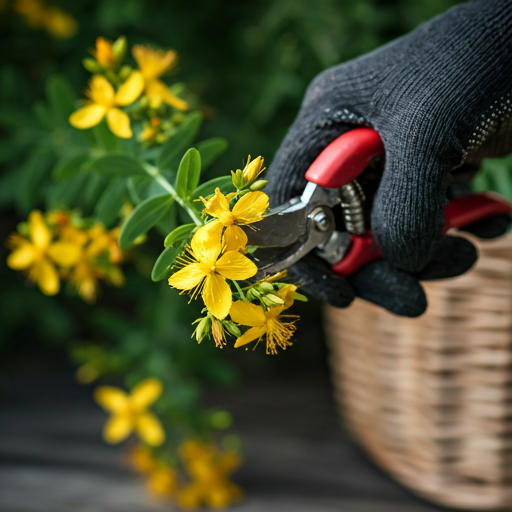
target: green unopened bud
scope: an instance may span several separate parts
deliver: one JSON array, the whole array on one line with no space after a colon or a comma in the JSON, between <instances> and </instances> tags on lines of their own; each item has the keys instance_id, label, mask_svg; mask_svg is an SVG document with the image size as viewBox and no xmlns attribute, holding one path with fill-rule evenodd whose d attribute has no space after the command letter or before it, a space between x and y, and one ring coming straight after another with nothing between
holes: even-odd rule
<instances>
[{"instance_id":1,"label":"green unopened bud","mask_svg":"<svg viewBox=\"0 0 512 512\"><path fill-rule=\"evenodd\" d=\"M229 428L232 424L232 417L230 413L226 411L217 411L212 414L211 419L211 423L214 428L221 429L225 429Z\"/></svg>"},{"instance_id":2,"label":"green unopened bud","mask_svg":"<svg viewBox=\"0 0 512 512\"><path fill-rule=\"evenodd\" d=\"M242 170L238 169L235 171L231 171L232 177L232 182L234 186L238 189L244 188L243 187L244 183Z\"/></svg>"},{"instance_id":3,"label":"green unopened bud","mask_svg":"<svg viewBox=\"0 0 512 512\"><path fill-rule=\"evenodd\" d=\"M113 85L118 84L119 80L118 76L111 70L106 70L105 72L105 76Z\"/></svg>"},{"instance_id":4,"label":"green unopened bud","mask_svg":"<svg viewBox=\"0 0 512 512\"><path fill-rule=\"evenodd\" d=\"M83 59L82 63L85 69L91 73L96 74L103 72L101 67L97 61L91 58L85 58L87 59Z\"/></svg>"},{"instance_id":5,"label":"green unopened bud","mask_svg":"<svg viewBox=\"0 0 512 512\"><path fill-rule=\"evenodd\" d=\"M280 306L284 305L284 300L277 296L278 295L271 294L267 294L269 295L265 295L261 298L261 302L267 306L268 307Z\"/></svg>"},{"instance_id":6,"label":"green unopened bud","mask_svg":"<svg viewBox=\"0 0 512 512\"><path fill-rule=\"evenodd\" d=\"M230 334L233 336L237 337L237 338L241 336L241 332L237 325L233 322L232 321L224 320L222 322L225 328L228 332Z\"/></svg>"},{"instance_id":7,"label":"green unopened bud","mask_svg":"<svg viewBox=\"0 0 512 512\"><path fill-rule=\"evenodd\" d=\"M200 344L203 339L210 333L210 319L208 316L201 319L199 319L195 322L193 323L199 322L193 334L193 337L195 333L196 341Z\"/></svg>"},{"instance_id":8,"label":"green unopened bud","mask_svg":"<svg viewBox=\"0 0 512 512\"><path fill-rule=\"evenodd\" d=\"M251 301L257 299L258 299L261 297L261 293L257 290L254 288L250 288L246 293L246 297Z\"/></svg>"},{"instance_id":9,"label":"green unopened bud","mask_svg":"<svg viewBox=\"0 0 512 512\"><path fill-rule=\"evenodd\" d=\"M124 36L120 36L112 45L112 52L114 55L116 64L119 65L125 58L127 50L127 41Z\"/></svg>"},{"instance_id":10,"label":"green unopened bud","mask_svg":"<svg viewBox=\"0 0 512 512\"><path fill-rule=\"evenodd\" d=\"M168 139L168 135L165 133L161 133L157 134L155 139L158 144L163 144Z\"/></svg>"},{"instance_id":11,"label":"green unopened bud","mask_svg":"<svg viewBox=\"0 0 512 512\"><path fill-rule=\"evenodd\" d=\"M263 293L272 293L275 291L273 286L271 283L265 282L261 282L263 283L259 283L256 288Z\"/></svg>"},{"instance_id":12,"label":"green unopened bud","mask_svg":"<svg viewBox=\"0 0 512 512\"><path fill-rule=\"evenodd\" d=\"M172 122L176 125L178 125L182 123L185 117L185 115L181 112L177 112L173 114L171 118Z\"/></svg>"},{"instance_id":13,"label":"green unopened bud","mask_svg":"<svg viewBox=\"0 0 512 512\"><path fill-rule=\"evenodd\" d=\"M128 79L128 78L132 72L132 70L131 66L127 65L124 65L119 72L119 77L122 82L123 82Z\"/></svg>"},{"instance_id":14,"label":"green unopened bud","mask_svg":"<svg viewBox=\"0 0 512 512\"><path fill-rule=\"evenodd\" d=\"M266 180L258 180L250 186L250 190L252 191L256 191L263 190L266 186L268 183L268 181Z\"/></svg>"}]
</instances>

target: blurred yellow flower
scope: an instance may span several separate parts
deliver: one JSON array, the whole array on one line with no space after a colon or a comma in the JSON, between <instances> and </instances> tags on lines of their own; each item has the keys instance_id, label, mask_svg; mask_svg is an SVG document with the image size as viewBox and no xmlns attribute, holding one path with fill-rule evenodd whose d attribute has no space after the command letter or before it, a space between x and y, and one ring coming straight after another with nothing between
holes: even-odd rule
<instances>
[{"instance_id":1,"label":"blurred yellow flower","mask_svg":"<svg viewBox=\"0 0 512 512\"><path fill-rule=\"evenodd\" d=\"M45 2L41 0L14 0L13 9L25 18L26 23L30 26L36 29L40 28L46 30L52 37L60 39L67 39L72 37L78 32L78 22L74 17L55 6L50 6Z\"/></svg>"},{"instance_id":2,"label":"blurred yellow flower","mask_svg":"<svg viewBox=\"0 0 512 512\"><path fill-rule=\"evenodd\" d=\"M75 127L81 129L86 129L95 126L100 123L105 116L110 130L117 136L121 138L128 138L132 137L132 133L129 116L117 107L129 105L137 99L141 91L142 79L139 72L133 72L130 76L119 88L116 93L113 87L105 77L98 75L92 77L89 84L89 88L85 93L90 99L87 105L79 109L72 114L69 119L70 124Z\"/></svg>"},{"instance_id":3,"label":"blurred yellow flower","mask_svg":"<svg viewBox=\"0 0 512 512\"><path fill-rule=\"evenodd\" d=\"M180 447L180 453L185 463L185 467L192 478L192 482L177 490L176 495L178 503L182 508L190 510L196 509L204 505L216 509L223 509L233 503L240 501L243 495L242 490L228 479L228 475L234 471L240 464L241 460L238 454L230 452L224 454L212 446L189 440Z\"/></svg>"},{"instance_id":4,"label":"blurred yellow flower","mask_svg":"<svg viewBox=\"0 0 512 512\"><path fill-rule=\"evenodd\" d=\"M161 380L154 378L149 378L142 381L134 387L130 396L122 389L110 386L99 386L94 393L94 400L113 416L107 421L103 431L103 436L106 442L113 444L121 442L129 436L134 429L142 440L151 446L159 446L165 441L165 432L159 419L152 413L147 410L149 406L159 398L163 390Z\"/></svg>"},{"instance_id":5,"label":"blurred yellow flower","mask_svg":"<svg viewBox=\"0 0 512 512\"><path fill-rule=\"evenodd\" d=\"M222 245L214 240L202 240L198 238L196 233L191 242L191 247L187 249L189 254L181 257L177 261L184 267L169 278L169 285L182 291L193 290L192 299L201 292L204 303L213 316L222 319L226 317L231 307L232 301L232 292L225 279L236 280L245 280L256 274L257 268L255 264L242 254L236 251L226 251L219 257Z\"/></svg>"},{"instance_id":6,"label":"blurred yellow flower","mask_svg":"<svg viewBox=\"0 0 512 512\"><path fill-rule=\"evenodd\" d=\"M121 269L114 265L120 263L122 259L122 252L119 248L117 241L118 236L111 234L119 231L113 230L108 233L102 225L96 225L86 232L70 226L63 232L62 238L73 242L81 248L79 259L72 268L64 272L64 277L76 287L78 293L83 300L89 303L95 302L99 289L99 280L103 279L115 286L122 286L124 282L124 276ZM109 260L113 265L100 264L97 260L106 251L109 255Z\"/></svg>"},{"instance_id":7,"label":"blurred yellow flower","mask_svg":"<svg viewBox=\"0 0 512 512\"><path fill-rule=\"evenodd\" d=\"M128 460L132 468L137 471L143 473L149 473L155 466L156 462L154 458L152 457L151 452L146 446L142 445L137 445L130 451Z\"/></svg>"},{"instance_id":8,"label":"blurred yellow flower","mask_svg":"<svg viewBox=\"0 0 512 512\"><path fill-rule=\"evenodd\" d=\"M76 264L79 260L81 252L80 247L71 242L63 241L52 242L52 234L39 211L31 211L28 220L28 239L14 233L8 240L8 246L14 251L7 257L7 264L11 269L27 271L29 279L37 283L42 292L47 295L53 295L59 292L60 286L58 273L55 264L67 269Z\"/></svg>"},{"instance_id":9,"label":"blurred yellow flower","mask_svg":"<svg viewBox=\"0 0 512 512\"><path fill-rule=\"evenodd\" d=\"M95 50L90 50L92 54L103 69L113 69L115 62L115 56L112 49L113 43L110 41L102 37L99 37L96 39Z\"/></svg>"},{"instance_id":10,"label":"blurred yellow flower","mask_svg":"<svg viewBox=\"0 0 512 512\"><path fill-rule=\"evenodd\" d=\"M266 350L267 354L277 354L277 346L286 351L287 347L293 345L289 341L296 329L294 322L300 318L296 315L281 315L282 312L293 304L293 299L296 288L294 285L286 285L276 294L286 302L283 306L272 307L265 311L262 307L245 301L238 301L234 302L229 313L232 320L239 324L252 327L236 340L235 348L243 346L257 339L259 343L262 337L266 335ZM294 318L293 322L282 322L283 318Z\"/></svg>"},{"instance_id":11,"label":"blurred yellow flower","mask_svg":"<svg viewBox=\"0 0 512 512\"><path fill-rule=\"evenodd\" d=\"M187 102L179 98L172 93L164 82L159 79L164 73L173 67L177 60L177 52L173 50L168 51L151 49L147 47L139 45L135 45L132 49L132 53L139 67L140 71L135 71L141 78L144 91L150 102L151 108L157 108L164 102L171 106L180 110L186 110L188 106Z\"/></svg>"},{"instance_id":12,"label":"blurred yellow flower","mask_svg":"<svg viewBox=\"0 0 512 512\"><path fill-rule=\"evenodd\" d=\"M177 475L174 469L160 462L156 462L154 466L149 471L147 483L147 487L151 494L158 497L165 497L174 495L177 488Z\"/></svg>"},{"instance_id":13,"label":"blurred yellow flower","mask_svg":"<svg viewBox=\"0 0 512 512\"><path fill-rule=\"evenodd\" d=\"M195 236L203 243L210 239L220 243L222 235L224 235L224 242L226 246L225 251L236 251L245 248L248 240L244 231L237 226L251 224L262 220L264 212L268 209L269 198L265 193L260 191L247 193L240 198L231 211L229 204L229 199L221 193L219 188L217 188L213 197L207 201L201 197L201 199L205 207L203 211L216 219L209 222L198 230Z\"/></svg>"}]
</instances>

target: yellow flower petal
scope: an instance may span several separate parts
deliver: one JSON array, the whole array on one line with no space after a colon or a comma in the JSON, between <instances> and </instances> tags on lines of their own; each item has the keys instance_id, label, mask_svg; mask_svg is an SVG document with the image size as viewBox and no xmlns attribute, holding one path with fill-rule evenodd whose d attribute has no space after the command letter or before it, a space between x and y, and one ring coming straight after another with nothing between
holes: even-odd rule
<instances>
[{"instance_id":1,"label":"yellow flower petal","mask_svg":"<svg viewBox=\"0 0 512 512\"><path fill-rule=\"evenodd\" d=\"M49 296L57 294L60 288L60 280L57 271L52 263L48 259L44 258L35 265L32 269L31 274L41 290L44 294Z\"/></svg>"},{"instance_id":2,"label":"yellow flower petal","mask_svg":"<svg viewBox=\"0 0 512 512\"><path fill-rule=\"evenodd\" d=\"M246 332L240 337L236 341L234 347L237 348L245 345L255 340L260 338L264 335L266 331L264 326L259 326L257 327L253 327Z\"/></svg>"},{"instance_id":3,"label":"yellow flower petal","mask_svg":"<svg viewBox=\"0 0 512 512\"><path fill-rule=\"evenodd\" d=\"M239 252L235 251L230 251L223 254L215 264L216 271L225 278L233 280L243 280L248 279L256 274L257 270L257 266L248 258Z\"/></svg>"},{"instance_id":4,"label":"yellow flower petal","mask_svg":"<svg viewBox=\"0 0 512 512\"><path fill-rule=\"evenodd\" d=\"M69 118L69 121L72 126L79 129L85 129L90 128L99 124L105 115L107 109L103 106L95 104L92 104L76 110Z\"/></svg>"},{"instance_id":5,"label":"yellow flower petal","mask_svg":"<svg viewBox=\"0 0 512 512\"><path fill-rule=\"evenodd\" d=\"M100 386L94 390L93 398L96 402L107 411L119 414L127 411L129 407L129 398L125 391L116 387L108 386Z\"/></svg>"},{"instance_id":6,"label":"yellow flower petal","mask_svg":"<svg viewBox=\"0 0 512 512\"><path fill-rule=\"evenodd\" d=\"M110 444L115 444L121 442L129 436L133 429L133 421L128 415L115 415L108 419L104 427L103 433L103 437L106 442Z\"/></svg>"},{"instance_id":7,"label":"yellow flower petal","mask_svg":"<svg viewBox=\"0 0 512 512\"><path fill-rule=\"evenodd\" d=\"M36 256L36 252L34 247L29 243L25 242L12 252L7 258L6 262L8 267L14 270L24 270L28 268L32 265L34 261Z\"/></svg>"},{"instance_id":8,"label":"yellow flower petal","mask_svg":"<svg viewBox=\"0 0 512 512\"><path fill-rule=\"evenodd\" d=\"M230 211L228 199L221 193L220 188L216 188L214 196L206 202L204 212L214 217L218 218L224 213Z\"/></svg>"},{"instance_id":9,"label":"yellow flower petal","mask_svg":"<svg viewBox=\"0 0 512 512\"><path fill-rule=\"evenodd\" d=\"M224 234L225 251L240 251L241 249L245 249L248 241L247 235L245 233L239 226L231 225L226 227Z\"/></svg>"},{"instance_id":10,"label":"yellow flower petal","mask_svg":"<svg viewBox=\"0 0 512 512\"><path fill-rule=\"evenodd\" d=\"M260 156L255 159L251 162L250 156L249 154L247 163L243 171L243 175L245 183L249 182L254 181L263 170L262 167L264 159Z\"/></svg>"},{"instance_id":11,"label":"yellow flower petal","mask_svg":"<svg viewBox=\"0 0 512 512\"><path fill-rule=\"evenodd\" d=\"M179 110L186 110L188 107L188 103L173 94L169 89L166 84L159 80L146 81L145 92L150 101L151 106L154 108L158 108L162 102L163 102Z\"/></svg>"},{"instance_id":12,"label":"yellow flower petal","mask_svg":"<svg viewBox=\"0 0 512 512\"><path fill-rule=\"evenodd\" d=\"M204 231L198 235L201 230L198 230L192 239L191 245L195 258L200 262L210 267L214 265L221 251L221 246L220 241L216 238L209 239L204 236L209 231ZM214 229L212 227L208 229Z\"/></svg>"},{"instance_id":13,"label":"yellow flower petal","mask_svg":"<svg viewBox=\"0 0 512 512\"><path fill-rule=\"evenodd\" d=\"M52 235L50 230L46 224L42 216L41 212L37 211L32 211L29 216L28 221L29 235L32 242L37 248L45 250L49 246L51 241Z\"/></svg>"},{"instance_id":14,"label":"yellow flower petal","mask_svg":"<svg viewBox=\"0 0 512 512\"><path fill-rule=\"evenodd\" d=\"M202 292L202 297L207 308L212 315L219 319L223 319L228 315L232 302L232 293L230 288L223 277L214 272L206 277L205 283Z\"/></svg>"},{"instance_id":15,"label":"yellow flower petal","mask_svg":"<svg viewBox=\"0 0 512 512\"><path fill-rule=\"evenodd\" d=\"M141 439L151 446L159 446L165 441L165 432L159 419L153 414L148 412L137 417L136 422L136 426L137 432Z\"/></svg>"},{"instance_id":16,"label":"yellow flower petal","mask_svg":"<svg viewBox=\"0 0 512 512\"><path fill-rule=\"evenodd\" d=\"M130 120L128 115L124 112L117 108L113 108L107 111L107 123L111 131L117 136L121 138L131 138L133 134L130 125Z\"/></svg>"},{"instance_id":17,"label":"yellow flower petal","mask_svg":"<svg viewBox=\"0 0 512 512\"><path fill-rule=\"evenodd\" d=\"M198 229L194 235L194 243L196 247L199 245L204 246L206 243L209 247L214 245L219 246L221 245L222 234L224 226L216 219L209 222L203 226Z\"/></svg>"},{"instance_id":18,"label":"yellow flower petal","mask_svg":"<svg viewBox=\"0 0 512 512\"><path fill-rule=\"evenodd\" d=\"M204 272L201 268L200 264L196 263L193 263L186 266L171 276L168 281L169 285L175 288L182 290L190 290L194 288L199 285L202 280L205 276Z\"/></svg>"},{"instance_id":19,"label":"yellow flower petal","mask_svg":"<svg viewBox=\"0 0 512 512\"><path fill-rule=\"evenodd\" d=\"M278 291L277 295L286 302L283 309L287 309L293 305L295 294L296 289L297 291L297 286L291 284L287 284L282 288Z\"/></svg>"},{"instance_id":20,"label":"yellow flower petal","mask_svg":"<svg viewBox=\"0 0 512 512\"><path fill-rule=\"evenodd\" d=\"M132 407L138 410L141 410L146 408L161 396L163 389L162 383L159 379L153 378L148 378L137 384L132 390L130 399Z\"/></svg>"},{"instance_id":21,"label":"yellow flower petal","mask_svg":"<svg viewBox=\"0 0 512 512\"><path fill-rule=\"evenodd\" d=\"M266 322L266 317L262 307L239 299L232 304L229 314L232 320L239 324L254 327L262 326Z\"/></svg>"},{"instance_id":22,"label":"yellow flower petal","mask_svg":"<svg viewBox=\"0 0 512 512\"><path fill-rule=\"evenodd\" d=\"M172 67L176 60L178 53L172 50L167 51L161 50L155 50L139 45L134 45L132 49L132 53L145 79L150 80L160 77L163 73Z\"/></svg>"},{"instance_id":23,"label":"yellow flower petal","mask_svg":"<svg viewBox=\"0 0 512 512\"><path fill-rule=\"evenodd\" d=\"M86 92L87 96L91 99L94 104L100 105L108 109L114 105L114 100L115 92L112 85L104 76L96 75L89 81L89 88Z\"/></svg>"},{"instance_id":24,"label":"yellow flower petal","mask_svg":"<svg viewBox=\"0 0 512 512\"><path fill-rule=\"evenodd\" d=\"M236 218L236 224L242 225L256 222L262 219L263 213L267 210L269 202L268 196L264 192L259 191L246 194L237 202L232 211L233 214Z\"/></svg>"},{"instance_id":25,"label":"yellow flower petal","mask_svg":"<svg viewBox=\"0 0 512 512\"><path fill-rule=\"evenodd\" d=\"M80 247L74 244L66 242L54 242L48 249L48 255L54 262L63 267L67 268L75 265L79 260L82 254L82 251Z\"/></svg>"},{"instance_id":26,"label":"yellow flower petal","mask_svg":"<svg viewBox=\"0 0 512 512\"><path fill-rule=\"evenodd\" d=\"M116 105L123 106L128 105L132 103L139 97L142 92L144 88L144 79L141 72L135 69L130 75L126 81L120 86L115 96L115 101Z\"/></svg>"}]
</instances>

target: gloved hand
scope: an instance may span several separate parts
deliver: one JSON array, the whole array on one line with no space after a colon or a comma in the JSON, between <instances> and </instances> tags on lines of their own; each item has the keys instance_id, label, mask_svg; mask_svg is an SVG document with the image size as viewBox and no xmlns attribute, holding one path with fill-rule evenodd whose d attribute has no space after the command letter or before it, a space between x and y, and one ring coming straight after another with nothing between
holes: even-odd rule
<instances>
[{"instance_id":1,"label":"gloved hand","mask_svg":"<svg viewBox=\"0 0 512 512\"><path fill-rule=\"evenodd\" d=\"M297 117L277 151L268 173L271 207L300 194L306 183L304 174L313 161L328 144L345 132L357 126L369 126L377 130L384 143L386 155L385 168L372 211L372 230L386 260L369 264L346 280L330 273L327 267L313 257L300 261L291 271L313 295L335 306L344 307L357 295L404 316L417 316L426 309L426 298L418 280L455 276L469 270L478 256L471 242L459 237L443 237L444 210L450 185L456 195L483 158L504 156L512 151L512 2L508 0L476 0L457 7L421 26L413 32L361 57L322 72L310 84ZM509 225L507 215L481 221L467 228L480 235L495 236L503 233Z\"/></svg>"}]
</instances>

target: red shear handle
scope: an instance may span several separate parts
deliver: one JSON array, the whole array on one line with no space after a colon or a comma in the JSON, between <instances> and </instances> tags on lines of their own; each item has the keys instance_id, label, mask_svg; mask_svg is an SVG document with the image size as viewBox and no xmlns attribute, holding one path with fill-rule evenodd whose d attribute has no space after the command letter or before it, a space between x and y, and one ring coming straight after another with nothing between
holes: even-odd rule
<instances>
[{"instance_id":1,"label":"red shear handle","mask_svg":"<svg viewBox=\"0 0 512 512\"><path fill-rule=\"evenodd\" d=\"M512 212L512 205L506 200L497 194L489 193L473 194L451 200L445 208L445 215L446 219L443 234L450 228L462 228L474 222L494 215ZM352 244L345 256L340 262L332 266L332 270L336 273L344 276L348 276L368 263L375 260L383 259L382 253L370 233L363 235L351 235Z\"/></svg>"},{"instance_id":2,"label":"red shear handle","mask_svg":"<svg viewBox=\"0 0 512 512\"><path fill-rule=\"evenodd\" d=\"M384 146L378 132L370 128L356 128L344 134L332 142L322 151L307 171L305 176L307 180L325 188L339 188L357 178L367 166L370 160L384 154Z\"/></svg>"}]
</instances>

